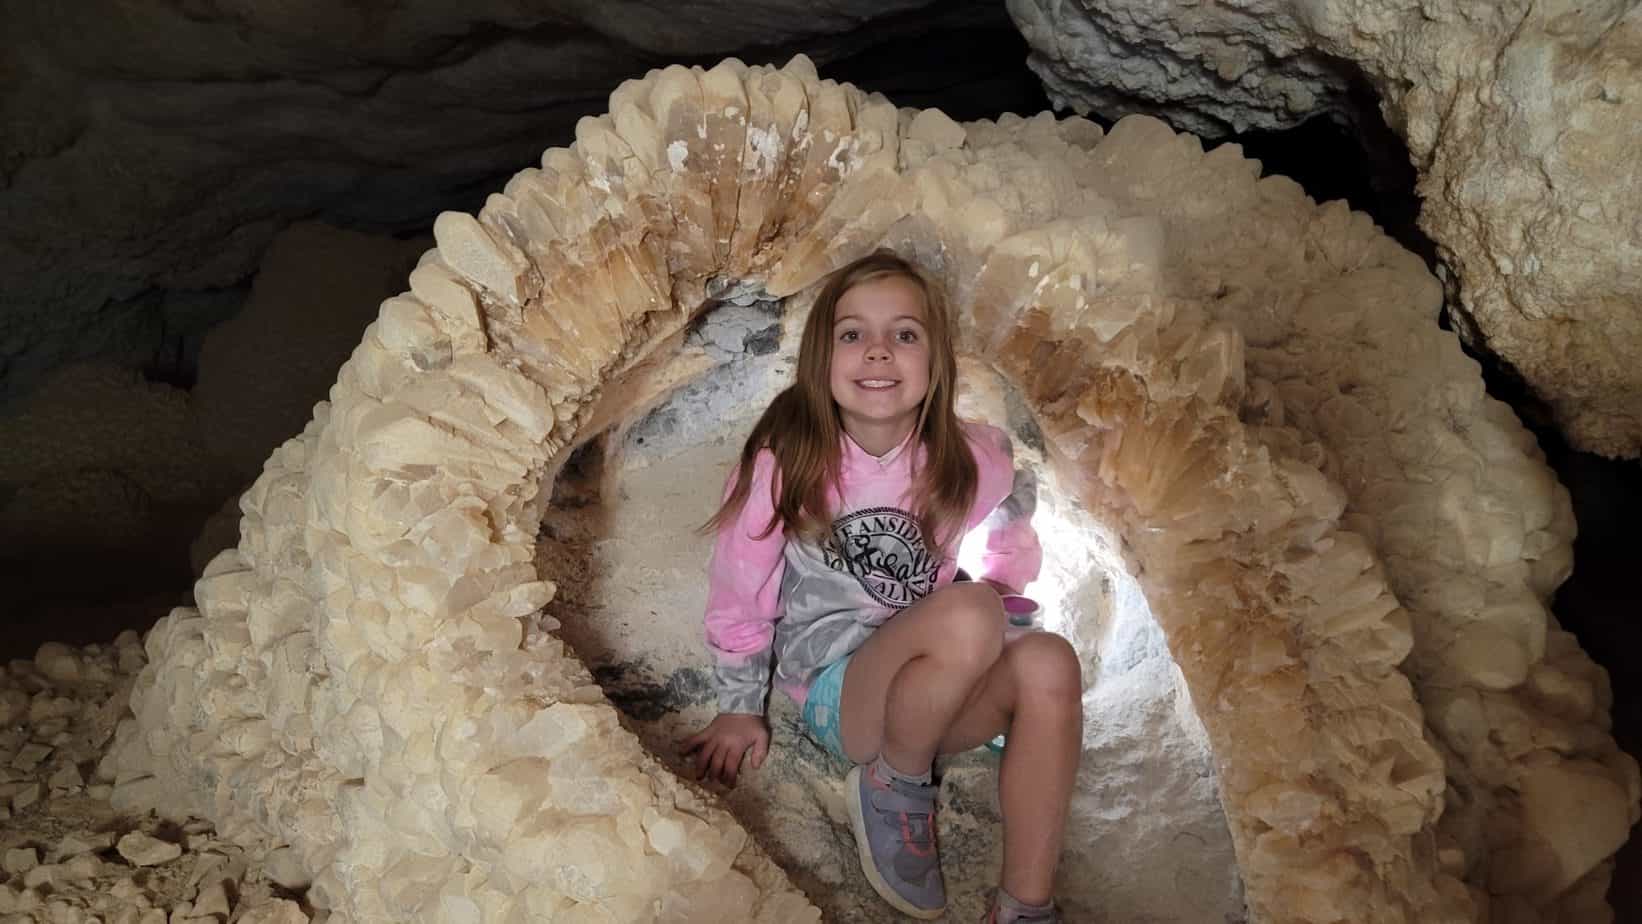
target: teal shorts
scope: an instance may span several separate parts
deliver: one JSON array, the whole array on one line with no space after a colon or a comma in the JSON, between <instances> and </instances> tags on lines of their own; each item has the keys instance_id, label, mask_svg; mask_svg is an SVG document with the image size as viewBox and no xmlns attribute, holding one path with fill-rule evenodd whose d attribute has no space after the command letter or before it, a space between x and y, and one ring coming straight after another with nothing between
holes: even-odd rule
<instances>
[{"instance_id":1,"label":"teal shorts","mask_svg":"<svg viewBox=\"0 0 1642 924\"><path fill-rule=\"evenodd\" d=\"M851 656L846 655L825 667L811 682L802 711L802 720L806 734L824 749L843 760L849 761L842 740L840 706L844 675Z\"/></svg>"}]
</instances>

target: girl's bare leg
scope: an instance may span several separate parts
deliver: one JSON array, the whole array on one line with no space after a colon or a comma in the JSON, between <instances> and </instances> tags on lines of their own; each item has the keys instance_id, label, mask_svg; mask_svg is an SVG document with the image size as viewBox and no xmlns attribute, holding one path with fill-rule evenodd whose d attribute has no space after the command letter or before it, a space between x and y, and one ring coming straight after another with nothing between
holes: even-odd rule
<instances>
[{"instance_id":1,"label":"girl's bare leg","mask_svg":"<svg viewBox=\"0 0 1642 924\"><path fill-rule=\"evenodd\" d=\"M939 753L958 753L982 745L1003 731L1008 734L999 774L999 794L1004 826L1003 888L1022 903L1043 904L1052 898L1054 877L1063 843L1067 812L1081 756L1082 730L1082 688L1080 662L1070 644L1059 635L1038 632L1027 634L1006 645L999 660L974 691L940 745Z\"/></svg>"},{"instance_id":2,"label":"girl's bare leg","mask_svg":"<svg viewBox=\"0 0 1642 924\"><path fill-rule=\"evenodd\" d=\"M1081 669L1075 653L1065 639L1049 633L1030 633L1005 646L1002 637L1004 619L996 593L984 584L957 584L939 591L893 618L857 650L846 671L840 705L844 747L852 759L865 764L880 753L893 768L912 775L928 769L935 753L954 753L978 747L1004 731L1009 735L1000 772L999 790L1005 828L1003 887L1018 900L1036 905L1049 900L1063 839L1066 813L1081 753Z\"/></svg>"},{"instance_id":3,"label":"girl's bare leg","mask_svg":"<svg viewBox=\"0 0 1642 924\"><path fill-rule=\"evenodd\" d=\"M842 740L847 754L858 763L868 763L881 753L887 763L902 773L914 775L928 771L942 739L978 682L997 660L1003 646L1004 615L998 594L988 585L964 582L944 587L887 621L854 653L846 669L840 700Z\"/></svg>"}]
</instances>

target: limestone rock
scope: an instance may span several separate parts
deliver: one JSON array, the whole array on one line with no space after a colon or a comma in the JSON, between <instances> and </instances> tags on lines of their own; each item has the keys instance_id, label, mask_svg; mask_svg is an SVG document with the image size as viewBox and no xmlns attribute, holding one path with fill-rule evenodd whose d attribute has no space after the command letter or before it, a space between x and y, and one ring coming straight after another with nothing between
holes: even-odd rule
<instances>
[{"instance_id":1,"label":"limestone rock","mask_svg":"<svg viewBox=\"0 0 1642 924\"><path fill-rule=\"evenodd\" d=\"M40 647L35 656L35 663L43 675L55 683L71 685L81 680L82 667L76 653L68 646L58 643L46 643Z\"/></svg>"},{"instance_id":2,"label":"limestone rock","mask_svg":"<svg viewBox=\"0 0 1642 924\"><path fill-rule=\"evenodd\" d=\"M177 844L159 840L140 831L133 831L120 838L116 845L117 852L129 862L137 866L151 866L165 863L180 856L183 849Z\"/></svg>"},{"instance_id":3,"label":"limestone rock","mask_svg":"<svg viewBox=\"0 0 1642 924\"><path fill-rule=\"evenodd\" d=\"M59 862L79 855L103 850L113 845L114 838L111 832L99 832L82 834L74 833L68 834L59 839L49 855L52 862Z\"/></svg>"},{"instance_id":4,"label":"limestone rock","mask_svg":"<svg viewBox=\"0 0 1642 924\"><path fill-rule=\"evenodd\" d=\"M11 848L4 853L3 868L8 875L15 876L23 874L34 868L39 862L38 850L32 848Z\"/></svg>"},{"instance_id":5,"label":"limestone rock","mask_svg":"<svg viewBox=\"0 0 1642 924\"><path fill-rule=\"evenodd\" d=\"M1402 135L1419 171L1423 227L1457 276L1461 328L1474 344L1500 355L1546 401L1571 443L1590 452L1635 458L1642 453L1642 374L1631 360L1642 341L1642 326L1633 307L1642 297L1642 236L1633 223L1642 201L1642 185L1634 181L1642 139L1642 71L1634 64L1642 39L1642 13L1631 4L1423 3L1270 0L1232 5L1151 3L1147 0L1009 0L1011 13L1034 50L1030 63L1058 103L1109 115L1148 110L1204 134L1292 125L1323 112L1354 119L1348 95L1351 81L1338 62L1351 62L1378 91L1385 120Z\"/></svg>"}]
</instances>

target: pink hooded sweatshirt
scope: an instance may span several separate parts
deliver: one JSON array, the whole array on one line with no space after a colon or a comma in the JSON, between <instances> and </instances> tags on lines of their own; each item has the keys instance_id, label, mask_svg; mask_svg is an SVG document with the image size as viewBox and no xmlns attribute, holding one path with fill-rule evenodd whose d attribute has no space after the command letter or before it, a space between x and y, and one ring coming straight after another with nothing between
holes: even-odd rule
<instances>
[{"instance_id":1,"label":"pink hooded sweatshirt","mask_svg":"<svg viewBox=\"0 0 1642 924\"><path fill-rule=\"evenodd\" d=\"M776 685L802 704L811 680L821 669L858 648L875 629L906 608L954 579L958 541L946 543L948 557L936 558L925 544L909 498L915 463L922 463L923 447L907 452L910 441L881 457L871 456L845 435L835 517L822 544L784 537L780 524L760 539L773 516L774 456L768 449L757 454L748 498L736 519L719 531L708 571L709 588L705 619L707 643L714 656L721 713L764 713L774 660ZM1010 441L998 428L966 422L962 427L978 468L977 491L963 526L964 536L979 527L985 530L984 553L975 580L988 579L1020 592L1038 574L1043 554L1029 520L1035 506L1035 484L1028 472L1015 472Z\"/></svg>"}]
</instances>

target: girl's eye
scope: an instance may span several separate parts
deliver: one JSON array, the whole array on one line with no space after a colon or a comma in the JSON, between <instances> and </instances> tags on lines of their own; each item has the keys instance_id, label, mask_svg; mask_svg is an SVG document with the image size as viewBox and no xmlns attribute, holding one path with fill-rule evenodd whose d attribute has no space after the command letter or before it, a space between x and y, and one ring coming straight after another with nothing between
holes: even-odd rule
<instances>
[{"instance_id":1,"label":"girl's eye","mask_svg":"<svg viewBox=\"0 0 1642 924\"><path fill-rule=\"evenodd\" d=\"M841 342L852 343L858 339L859 335L857 331L853 330L846 330L840 334L839 338Z\"/></svg>"},{"instance_id":2,"label":"girl's eye","mask_svg":"<svg viewBox=\"0 0 1642 924\"><path fill-rule=\"evenodd\" d=\"M916 331L909 329L904 329L897 332L897 338L899 342L908 344L917 342L918 336Z\"/></svg>"}]
</instances>

